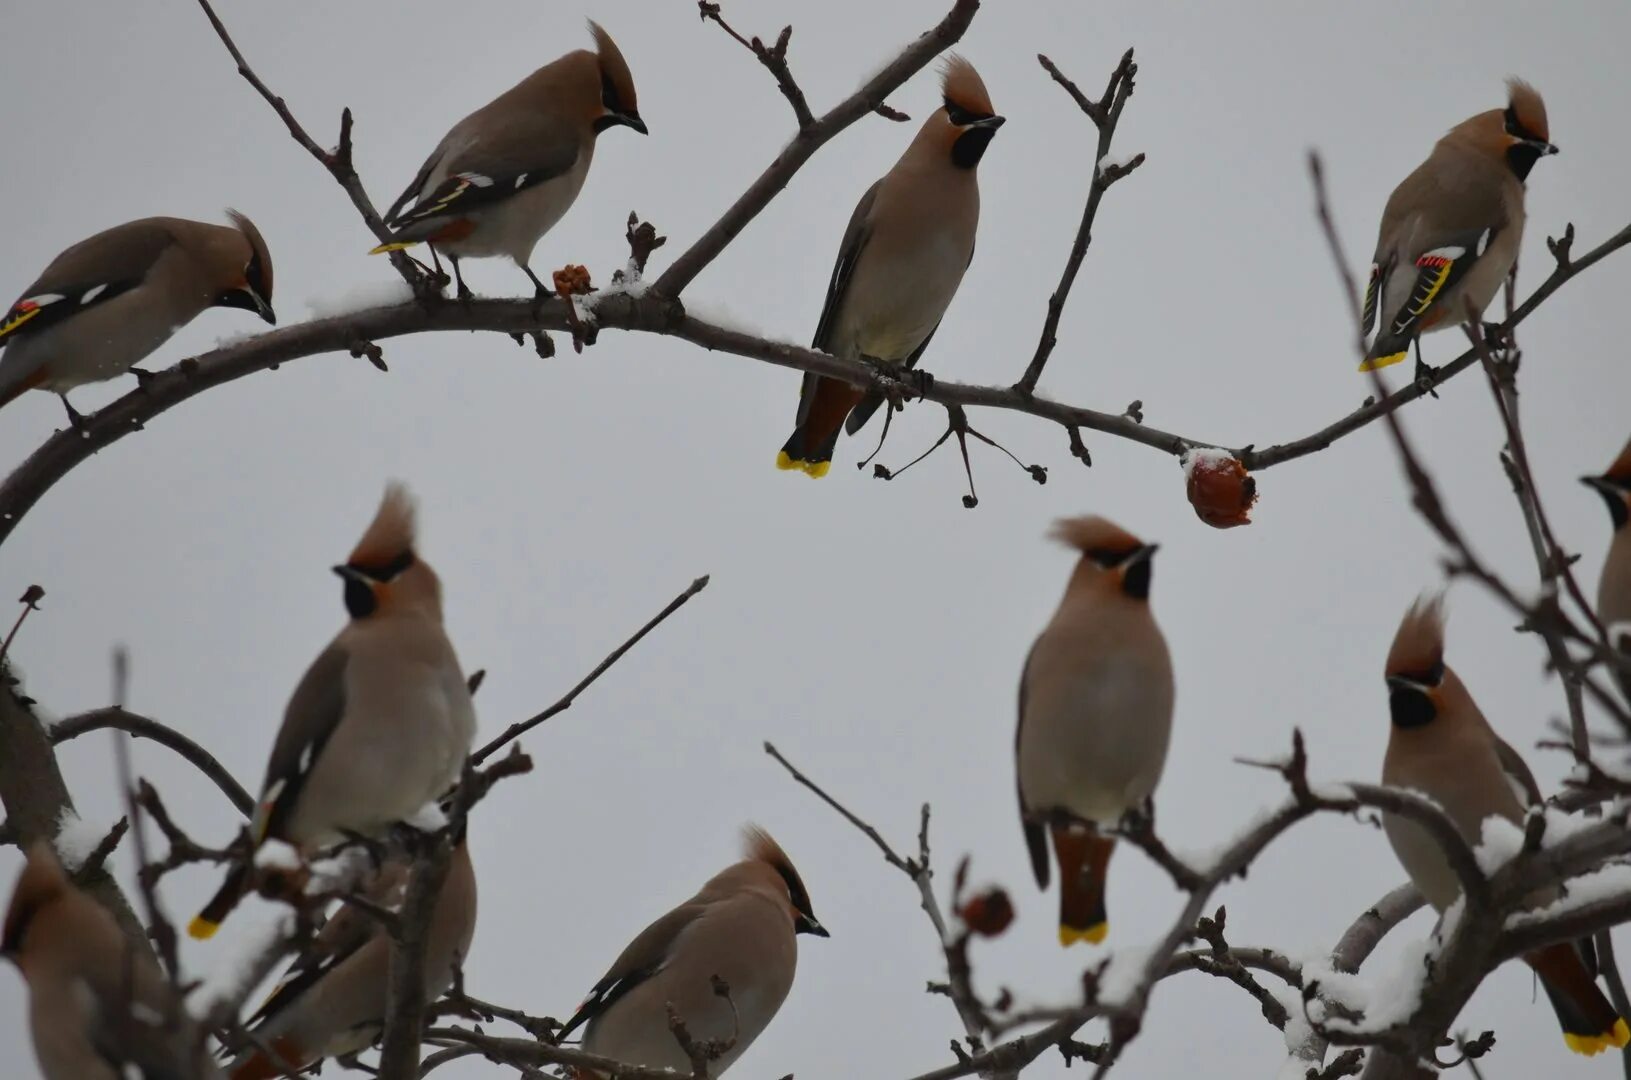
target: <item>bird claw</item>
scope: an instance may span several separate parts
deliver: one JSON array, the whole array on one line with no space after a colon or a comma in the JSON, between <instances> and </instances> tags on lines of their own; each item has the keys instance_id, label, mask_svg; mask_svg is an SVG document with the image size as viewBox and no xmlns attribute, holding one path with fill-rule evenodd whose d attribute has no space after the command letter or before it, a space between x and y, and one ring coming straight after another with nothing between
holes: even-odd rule
<instances>
[{"instance_id":1,"label":"bird claw","mask_svg":"<svg viewBox=\"0 0 1631 1080\"><path fill-rule=\"evenodd\" d=\"M1436 393L1434 379L1440 369L1427 364L1418 357L1414 375L1414 381L1423 393L1436 399L1440 396Z\"/></svg>"}]
</instances>

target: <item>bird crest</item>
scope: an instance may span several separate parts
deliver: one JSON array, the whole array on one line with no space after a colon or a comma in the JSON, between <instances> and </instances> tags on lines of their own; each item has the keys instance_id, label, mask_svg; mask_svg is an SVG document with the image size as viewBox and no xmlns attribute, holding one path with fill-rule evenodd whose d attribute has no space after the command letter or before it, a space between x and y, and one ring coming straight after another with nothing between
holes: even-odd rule
<instances>
[{"instance_id":1,"label":"bird crest","mask_svg":"<svg viewBox=\"0 0 1631 1080\"><path fill-rule=\"evenodd\" d=\"M1413 603L1401 621L1388 655L1384 674L1391 676L1419 676L1441 669L1443 664L1445 629L1444 598L1441 592L1422 593Z\"/></svg>"},{"instance_id":2,"label":"bird crest","mask_svg":"<svg viewBox=\"0 0 1631 1080\"><path fill-rule=\"evenodd\" d=\"M39 912L57 901L69 887L69 882L55 853L47 841L38 840L29 848L27 861L16 883L0 937L0 953L15 953L20 947L28 925Z\"/></svg>"},{"instance_id":3,"label":"bird crest","mask_svg":"<svg viewBox=\"0 0 1631 1080\"><path fill-rule=\"evenodd\" d=\"M947 56L942 66L941 76L944 101L948 111L960 110L976 117L989 117L994 115L994 109L983 81L971 63L960 55L954 53Z\"/></svg>"},{"instance_id":4,"label":"bird crest","mask_svg":"<svg viewBox=\"0 0 1631 1080\"><path fill-rule=\"evenodd\" d=\"M404 485L395 480L388 484L376 515L349 557L348 564L359 567L387 565L413 549L416 536L416 517L414 500Z\"/></svg>"},{"instance_id":5,"label":"bird crest","mask_svg":"<svg viewBox=\"0 0 1631 1080\"><path fill-rule=\"evenodd\" d=\"M1604 478L1615 482L1622 486L1631 487L1631 442L1628 442L1604 474Z\"/></svg>"},{"instance_id":6,"label":"bird crest","mask_svg":"<svg viewBox=\"0 0 1631 1080\"><path fill-rule=\"evenodd\" d=\"M1509 100L1506 116L1509 126L1526 135L1547 142L1551 141L1545 103L1536 89L1527 82L1517 77L1510 77L1507 81Z\"/></svg>"},{"instance_id":7,"label":"bird crest","mask_svg":"<svg viewBox=\"0 0 1631 1080\"><path fill-rule=\"evenodd\" d=\"M273 297L273 270L269 250L259 230L247 216L234 209L228 208L226 214L233 224L245 237L251 247L251 258L245 275L247 283L256 290L261 299L270 304Z\"/></svg>"},{"instance_id":8,"label":"bird crest","mask_svg":"<svg viewBox=\"0 0 1631 1080\"><path fill-rule=\"evenodd\" d=\"M1061 519L1055 522L1049 532L1050 538L1086 554L1094 552L1112 552L1118 554L1126 554L1144 545L1139 539L1106 518L1094 515Z\"/></svg>"},{"instance_id":9,"label":"bird crest","mask_svg":"<svg viewBox=\"0 0 1631 1080\"><path fill-rule=\"evenodd\" d=\"M588 20L588 28L594 40L602 74L609 83L614 102L607 103L609 108L615 106L615 111L637 113L637 96L631 72L620 50L605 29L593 20Z\"/></svg>"}]
</instances>

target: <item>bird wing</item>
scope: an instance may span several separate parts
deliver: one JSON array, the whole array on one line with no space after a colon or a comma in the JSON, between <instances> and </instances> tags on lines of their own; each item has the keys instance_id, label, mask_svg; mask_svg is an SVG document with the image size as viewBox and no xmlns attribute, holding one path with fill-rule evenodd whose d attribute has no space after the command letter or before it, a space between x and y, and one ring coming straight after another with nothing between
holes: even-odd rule
<instances>
[{"instance_id":1,"label":"bird wing","mask_svg":"<svg viewBox=\"0 0 1631 1080\"><path fill-rule=\"evenodd\" d=\"M679 935L706 912L706 904L690 902L674 909L653 922L627 946L561 1030L558 1037L562 1040L581 1025L598 1017L620 998L636 986L655 975L665 964Z\"/></svg>"},{"instance_id":2,"label":"bird wing","mask_svg":"<svg viewBox=\"0 0 1631 1080\"><path fill-rule=\"evenodd\" d=\"M556 118L528 114L446 156L446 178L432 192L422 195L411 208L394 216L392 224L399 229L444 214L459 214L499 202L519 192L563 175L575 165L581 152L578 139ZM421 185L443 160L445 154L440 148L423 166L415 183Z\"/></svg>"},{"instance_id":3,"label":"bird wing","mask_svg":"<svg viewBox=\"0 0 1631 1080\"><path fill-rule=\"evenodd\" d=\"M1382 320L1362 370L1385 366L1403 359L1411 341L1431 321L1436 321L1439 310L1435 307L1483 256L1496 232L1495 226L1484 226L1436 238L1436 243L1407 264L1399 264L1386 268L1373 263L1371 288L1367 290L1366 311ZM1392 275L1399 273L1412 274L1413 281L1402 305L1392 314L1377 311L1377 297L1387 296ZM1448 318L1460 322L1460 313L1450 312Z\"/></svg>"},{"instance_id":4,"label":"bird wing","mask_svg":"<svg viewBox=\"0 0 1631 1080\"><path fill-rule=\"evenodd\" d=\"M834 331L837 313L845 297L858 260L870 237L869 218L881 180L870 186L858 202L847 225L832 272L823 307L812 342L812 348L826 352L831 352L831 337ZM802 427L815 397L814 387L819 376L807 372L802 383L800 403L796 426Z\"/></svg>"},{"instance_id":5,"label":"bird wing","mask_svg":"<svg viewBox=\"0 0 1631 1080\"><path fill-rule=\"evenodd\" d=\"M25 330L32 334L139 286L158 259L175 243L175 237L159 220L147 219L112 228L73 246L59 255L0 319L0 341Z\"/></svg>"},{"instance_id":6,"label":"bird wing","mask_svg":"<svg viewBox=\"0 0 1631 1080\"><path fill-rule=\"evenodd\" d=\"M268 764L253 830L256 842L279 835L317 759L342 718L345 710L345 675L350 656L338 641L332 643L314 660L292 694Z\"/></svg>"}]
</instances>

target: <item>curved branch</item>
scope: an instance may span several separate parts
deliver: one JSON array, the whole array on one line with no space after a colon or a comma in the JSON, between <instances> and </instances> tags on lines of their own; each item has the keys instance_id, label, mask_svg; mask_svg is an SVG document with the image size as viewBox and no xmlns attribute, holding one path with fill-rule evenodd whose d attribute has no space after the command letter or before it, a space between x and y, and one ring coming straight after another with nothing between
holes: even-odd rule
<instances>
[{"instance_id":1,"label":"curved branch","mask_svg":"<svg viewBox=\"0 0 1631 1080\"><path fill-rule=\"evenodd\" d=\"M48 733L53 747L89 732L107 729L121 730L137 738L147 738L170 749L185 759L211 780L246 818L252 816L255 804L253 798L219 761L208 751L188 737L162 723L117 707L109 707L80 714L55 723Z\"/></svg>"},{"instance_id":2,"label":"curved branch","mask_svg":"<svg viewBox=\"0 0 1631 1080\"><path fill-rule=\"evenodd\" d=\"M802 124L799 131L765 171L759 176L723 215L669 266L653 285L655 292L675 299L785 187L802 166L821 147L853 123L884 105L887 96L929 63L934 57L961 39L978 9L980 0L955 0L951 11L933 28L925 33L852 94L811 124Z\"/></svg>"}]
</instances>

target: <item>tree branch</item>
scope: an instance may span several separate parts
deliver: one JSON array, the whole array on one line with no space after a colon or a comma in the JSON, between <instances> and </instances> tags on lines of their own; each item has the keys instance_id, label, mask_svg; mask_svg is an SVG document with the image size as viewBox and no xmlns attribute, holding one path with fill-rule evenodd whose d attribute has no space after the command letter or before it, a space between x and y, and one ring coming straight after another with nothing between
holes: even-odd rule
<instances>
[{"instance_id":1,"label":"tree branch","mask_svg":"<svg viewBox=\"0 0 1631 1080\"><path fill-rule=\"evenodd\" d=\"M111 707L83 713L56 723L48 734L53 747L90 732L106 729L123 731L137 738L147 738L177 753L210 779L246 818L253 815L255 800L212 754L188 737L162 723L117 707Z\"/></svg>"}]
</instances>

